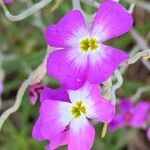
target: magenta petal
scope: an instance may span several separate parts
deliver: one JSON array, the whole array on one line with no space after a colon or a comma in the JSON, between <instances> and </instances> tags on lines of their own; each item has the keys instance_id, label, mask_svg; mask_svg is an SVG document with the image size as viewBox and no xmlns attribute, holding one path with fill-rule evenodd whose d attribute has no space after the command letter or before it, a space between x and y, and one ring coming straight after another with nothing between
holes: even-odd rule
<instances>
[{"instance_id":1,"label":"magenta petal","mask_svg":"<svg viewBox=\"0 0 150 150\"><path fill-rule=\"evenodd\" d=\"M40 131L42 124L42 122L41 117L39 117L36 122L33 128L32 133L33 138L34 138L39 141L44 140L46 139L42 136L42 135Z\"/></svg>"},{"instance_id":2,"label":"magenta petal","mask_svg":"<svg viewBox=\"0 0 150 150\"><path fill-rule=\"evenodd\" d=\"M69 140L68 137L68 131L65 131L52 138L50 143L51 144L47 145L46 150L52 150L56 149L60 146L67 145Z\"/></svg>"},{"instance_id":3,"label":"magenta petal","mask_svg":"<svg viewBox=\"0 0 150 150\"><path fill-rule=\"evenodd\" d=\"M122 127L126 124L125 123L122 115L116 115L113 120L109 123L109 128L111 132L113 132Z\"/></svg>"},{"instance_id":4,"label":"magenta petal","mask_svg":"<svg viewBox=\"0 0 150 150\"><path fill-rule=\"evenodd\" d=\"M101 122L107 123L111 123L109 122L114 118L115 114L115 105L112 104L111 101L109 101L105 99L102 97L99 99L98 98L96 102L95 100L94 107L93 105L95 112L95 114L90 116L90 118L97 120Z\"/></svg>"},{"instance_id":5,"label":"magenta petal","mask_svg":"<svg viewBox=\"0 0 150 150\"><path fill-rule=\"evenodd\" d=\"M71 125L69 132L70 130L69 139L68 150L90 150L93 144L95 136L95 129L93 127L85 117L83 121L82 119L82 123L79 124L83 124L77 129L76 128L76 120L71 122L71 123L70 127Z\"/></svg>"},{"instance_id":6,"label":"magenta petal","mask_svg":"<svg viewBox=\"0 0 150 150\"><path fill-rule=\"evenodd\" d=\"M131 29L133 22L132 15L128 13L122 5L118 3L114 2L110 0L105 0L100 6L98 11L95 17L91 32L91 36L94 36L98 38L102 42L107 40L121 35L127 32Z\"/></svg>"},{"instance_id":7,"label":"magenta petal","mask_svg":"<svg viewBox=\"0 0 150 150\"><path fill-rule=\"evenodd\" d=\"M45 33L45 38L48 44L53 47L71 47L77 45L79 45L80 39L84 38L82 37L87 37L88 33L88 30L83 16L80 11L76 10L74 10L65 15L56 25L51 25L46 28Z\"/></svg>"},{"instance_id":8,"label":"magenta petal","mask_svg":"<svg viewBox=\"0 0 150 150\"><path fill-rule=\"evenodd\" d=\"M72 89L76 89L82 86L85 81L86 77L86 68L87 60L83 61L82 54L81 55L77 52L74 55L74 51L78 51L75 48L73 52L73 50L58 50L50 54L48 58L47 65L47 71L50 76L52 76L60 81L61 84L66 88ZM81 62L82 61L84 62Z\"/></svg>"},{"instance_id":9,"label":"magenta petal","mask_svg":"<svg viewBox=\"0 0 150 150\"><path fill-rule=\"evenodd\" d=\"M118 105L119 108L122 114L123 113L130 112L131 108L132 110L133 105L132 101L129 99L124 99L120 100L120 101Z\"/></svg>"},{"instance_id":10,"label":"magenta petal","mask_svg":"<svg viewBox=\"0 0 150 150\"><path fill-rule=\"evenodd\" d=\"M133 111L133 118L131 122L130 123L131 126L136 127L144 127L148 119L148 112L150 109L150 104L146 102L141 102L139 103L135 106L135 107Z\"/></svg>"},{"instance_id":11,"label":"magenta petal","mask_svg":"<svg viewBox=\"0 0 150 150\"><path fill-rule=\"evenodd\" d=\"M59 100L66 101L70 102L68 94L65 88L61 87L57 89L48 88L46 87L42 92L40 98L41 102L44 102L44 100Z\"/></svg>"},{"instance_id":12,"label":"magenta petal","mask_svg":"<svg viewBox=\"0 0 150 150\"><path fill-rule=\"evenodd\" d=\"M76 90L67 90L68 92L71 103L73 103L77 101L78 99L82 99L82 102L83 100L86 104L88 102L86 101L91 101L91 103L95 102L98 99L96 98L100 98L101 94L100 93L100 86L97 84L90 84L88 81L84 83L82 87Z\"/></svg>"},{"instance_id":13,"label":"magenta petal","mask_svg":"<svg viewBox=\"0 0 150 150\"><path fill-rule=\"evenodd\" d=\"M94 84L97 84L102 82L109 78L119 66L121 63L128 59L128 55L123 51L119 50L109 46L103 45L101 43L100 47L102 48L96 52L92 54L94 55L89 55L89 64L88 77L88 81Z\"/></svg>"},{"instance_id":14,"label":"magenta petal","mask_svg":"<svg viewBox=\"0 0 150 150\"><path fill-rule=\"evenodd\" d=\"M69 124L71 120L70 108L71 104L71 103L60 101L56 101L50 100L52 101L46 100L41 104L40 113L40 114L42 121L42 125L40 129L42 136L50 140L57 135L64 131Z\"/></svg>"}]
</instances>

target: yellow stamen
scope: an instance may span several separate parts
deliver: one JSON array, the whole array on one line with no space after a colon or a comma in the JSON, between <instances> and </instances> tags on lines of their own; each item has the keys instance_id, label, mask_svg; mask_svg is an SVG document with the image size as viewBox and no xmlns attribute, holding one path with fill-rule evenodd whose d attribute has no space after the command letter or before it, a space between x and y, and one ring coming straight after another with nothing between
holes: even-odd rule
<instances>
[{"instance_id":1,"label":"yellow stamen","mask_svg":"<svg viewBox=\"0 0 150 150\"><path fill-rule=\"evenodd\" d=\"M83 39L80 43L80 46L81 50L86 52L87 51L89 50L92 51L96 50L99 46L98 40L95 38L87 38Z\"/></svg>"},{"instance_id":2,"label":"yellow stamen","mask_svg":"<svg viewBox=\"0 0 150 150\"><path fill-rule=\"evenodd\" d=\"M71 112L74 118L79 118L82 114L86 114L87 110L85 105L84 105L82 101L77 101L73 106L71 110Z\"/></svg>"}]
</instances>

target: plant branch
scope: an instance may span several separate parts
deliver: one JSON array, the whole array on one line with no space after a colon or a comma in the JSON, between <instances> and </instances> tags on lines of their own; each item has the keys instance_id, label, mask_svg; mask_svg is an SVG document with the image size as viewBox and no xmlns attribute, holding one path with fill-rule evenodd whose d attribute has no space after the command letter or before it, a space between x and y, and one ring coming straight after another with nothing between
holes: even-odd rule
<instances>
[{"instance_id":1,"label":"plant branch","mask_svg":"<svg viewBox=\"0 0 150 150\"><path fill-rule=\"evenodd\" d=\"M30 16L41 9L48 5L52 0L43 0L35 4L34 5L23 12L17 15L12 15L7 8L3 1L4 0L0 0L0 2L4 11L5 14L8 19L12 21L19 21L24 19Z\"/></svg>"},{"instance_id":2,"label":"plant branch","mask_svg":"<svg viewBox=\"0 0 150 150\"><path fill-rule=\"evenodd\" d=\"M123 78L119 70L116 70L114 73L114 74L116 77L117 81L111 88L111 97L113 104L116 104L116 90L122 86L123 82Z\"/></svg>"},{"instance_id":3,"label":"plant branch","mask_svg":"<svg viewBox=\"0 0 150 150\"><path fill-rule=\"evenodd\" d=\"M31 74L27 80L25 80L19 89L17 93L16 100L13 106L8 109L4 112L3 113L0 117L0 131L2 127L2 126L6 120L10 115L18 110L21 104L23 96L25 92L29 85L37 83L41 81L44 77L46 73L46 64L47 58L49 54L50 48L47 48L47 53L42 64L39 65L35 71Z\"/></svg>"},{"instance_id":4,"label":"plant branch","mask_svg":"<svg viewBox=\"0 0 150 150\"><path fill-rule=\"evenodd\" d=\"M143 51L138 53L131 58L126 61L127 64L132 64L139 60L141 58L142 58L146 57L144 58L148 57L146 58L150 57L150 50L145 50Z\"/></svg>"},{"instance_id":5,"label":"plant branch","mask_svg":"<svg viewBox=\"0 0 150 150\"><path fill-rule=\"evenodd\" d=\"M140 88L136 91L136 92L131 98L133 101L137 101L141 96L144 92L149 92L150 90L150 86L145 86Z\"/></svg>"}]
</instances>

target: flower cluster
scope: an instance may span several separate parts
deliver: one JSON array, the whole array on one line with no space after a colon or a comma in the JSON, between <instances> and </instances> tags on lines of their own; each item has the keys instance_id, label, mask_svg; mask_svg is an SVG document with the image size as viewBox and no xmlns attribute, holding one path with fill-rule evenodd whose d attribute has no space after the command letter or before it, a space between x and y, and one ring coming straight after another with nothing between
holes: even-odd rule
<instances>
[{"instance_id":1,"label":"flower cluster","mask_svg":"<svg viewBox=\"0 0 150 150\"><path fill-rule=\"evenodd\" d=\"M41 103L39 116L33 129L33 137L37 140L47 140L51 142L47 147L47 149L55 149L60 146L67 145L69 150L87 150L91 149L95 135L95 131L90 121L90 119L105 123L110 123L114 116L115 112L115 107L110 100L105 99L100 93L100 88L99 84L107 80L119 66L122 63L128 59L128 55L124 51L105 45L104 42L112 38L122 35L130 30L133 22L131 14L128 13L123 6L110 0L105 0L100 6L90 30L87 25L81 12L77 10L74 10L65 15L57 24L48 26L45 31L45 38L48 45L54 48L53 52L49 54L47 61L47 71L49 76L59 80L61 87L58 89L53 89L46 87L42 91L40 98Z\"/></svg>"},{"instance_id":2,"label":"flower cluster","mask_svg":"<svg viewBox=\"0 0 150 150\"><path fill-rule=\"evenodd\" d=\"M124 100L120 100L120 102L118 104L118 108L119 112L114 118L109 125L110 130L111 132L123 127L124 126L135 128L145 129L147 124L149 120L150 104L150 103L144 101L140 102L135 105L133 103L130 99L122 99ZM147 133L148 139L150 136L150 128Z\"/></svg>"}]
</instances>

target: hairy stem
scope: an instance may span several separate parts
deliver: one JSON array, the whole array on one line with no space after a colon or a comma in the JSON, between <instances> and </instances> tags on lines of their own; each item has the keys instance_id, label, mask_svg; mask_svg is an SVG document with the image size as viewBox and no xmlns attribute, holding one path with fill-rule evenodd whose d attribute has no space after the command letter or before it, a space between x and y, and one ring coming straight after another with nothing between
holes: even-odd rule
<instances>
[{"instance_id":1,"label":"hairy stem","mask_svg":"<svg viewBox=\"0 0 150 150\"><path fill-rule=\"evenodd\" d=\"M5 111L4 112L0 117L0 131L2 127L2 126L6 120L10 115L18 110L21 104L23 96L25 92L29 85L37 83L41 81L45 75L46 73L46 66L47 56L48 58L50 48L47 48L47 53L42 64L39 65L35 71L31 74L27 80L25 80L19 89L17 93L16 100L13 106L8 109Z\"/></svg>"},{"instance_id":2,"label":"hairy stem","mask_svg":"<svg viewBox=\"0 0 150 150\"><path fill-rule=\"evenodd\" d=\"M116 77L117 81L111 88L111 97L113 104L116 104L116 90L122 86L123 82L123 78L119 70L116 70L114 73L114 74Z\"/></svg>"},{"instance_id":3,"label":"hairy stem","mask_svg":"<svg viewBox=\"0 0 150 150\"><path fill-rule=\"evenodd\" d=\"M150 50L145 50L143 51L138 53L131 58L126 61L127 64L132 64L139 60L141 58L148 57L146 58L150 57Z\"/></svg>"},{"instance_id":4,"label":"hairy stem","mask_svg":"<svg viewBox=\"0 0 150 150\"><path fill-rule=\"evenodd\" d=\"M34 5L23 12L17 15L12 15L7 8L3 2L3 0L0 0L0 2L4 11L5 14L8 19L12 21L19 21L24 19L30 16L41 9L48 5L52 0L43 0L35 4Z\"/></svg>"},{"instance_id":5,"label":"hairy stem","mask_svg":"<svg viewBox=\"0 0 150 150\"><path fill-rule=\"evenodd\" d=\"M137 101L141 96L144 92L150 92L150 86L143 86L142 88L141 86L131 98L133 101Z\"/></svg>"}]
</instances>

